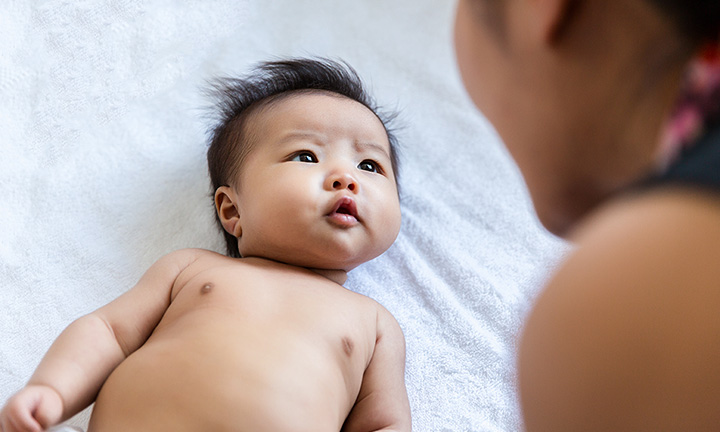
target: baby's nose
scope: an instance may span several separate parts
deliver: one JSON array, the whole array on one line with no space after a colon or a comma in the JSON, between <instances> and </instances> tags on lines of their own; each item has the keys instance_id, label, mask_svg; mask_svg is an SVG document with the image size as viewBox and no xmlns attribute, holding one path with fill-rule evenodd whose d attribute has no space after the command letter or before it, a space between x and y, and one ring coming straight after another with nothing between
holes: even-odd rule
<instances>
[{"instance_id":1,"label":"baby's nose","mask_svg":"<svg viewBox=\"0 0 720 432\"><path fill-rule=\"evenodd\" d=\"M336 174L330 177L328 181L330 188L334 190L339 190L346 189L355 192L358 186L356 181L350 174L346 173Z\"/></svg>"}]
</instances>

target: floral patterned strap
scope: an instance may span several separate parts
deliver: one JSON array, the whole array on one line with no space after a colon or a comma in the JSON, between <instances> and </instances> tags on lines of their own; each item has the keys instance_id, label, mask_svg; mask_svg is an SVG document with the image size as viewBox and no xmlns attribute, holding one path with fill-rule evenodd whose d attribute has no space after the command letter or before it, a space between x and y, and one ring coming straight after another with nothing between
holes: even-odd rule
<instances>
[{"instance_id":1,"label":"floral patterned strap","mask_svg":"<svg viewBox=\"0 0 720 432\"><path fill-rule=\"evenodd\" d=\"M720 44L712 43L703 48L700 53L690 64L677 102L665 127L660 148L659 161L660 169L664 169L671 163L686 149L699 139L706 130L720 122Z\"/></svg>"}]
</instances>

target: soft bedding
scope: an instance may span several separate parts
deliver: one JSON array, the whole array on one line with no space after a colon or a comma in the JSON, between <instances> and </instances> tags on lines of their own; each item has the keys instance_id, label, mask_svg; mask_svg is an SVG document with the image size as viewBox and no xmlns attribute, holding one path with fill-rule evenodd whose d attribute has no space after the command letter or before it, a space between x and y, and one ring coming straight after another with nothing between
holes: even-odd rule
<instances>
[{"instance_id":1,"label":"soft bedding","mask_svg":"<svg viewBox=\"0 0 720 432\"><path fill-rule=\"evenodd\" d=\"M400 144L403 226L397 242L385 255L351 272L347 287L378 300L394 314L405 332L407 344L407 381L415 431L519 431L522 427L516 398L514 361L516 341L524 317L543 280L566 246L539 228L519 174L492 128L473 107L462 89L452 52L453 1L421 0L310 0L108 1L8 1L0 5L0 305L0 403L24 384L56 335L73 320L111 300L130 287L151 263L167 252L183 247L223 248L221 234L215 229L204 157L207 101L201 93L206 81L214 76L241 73L258 61L287 56L322 56L344 59L357 69L382 107L401 112L396 122ZM85 426L87 412L70 421Z\"/></svg>"}]
</instances>

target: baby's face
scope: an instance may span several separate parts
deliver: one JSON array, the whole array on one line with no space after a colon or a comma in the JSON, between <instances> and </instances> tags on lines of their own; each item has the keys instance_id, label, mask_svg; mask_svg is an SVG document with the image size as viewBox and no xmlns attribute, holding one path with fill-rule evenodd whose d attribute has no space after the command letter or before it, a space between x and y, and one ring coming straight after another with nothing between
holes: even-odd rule
<instances>
[{"instance_id":1,"label":"baby's face","mask_svg":"<svg viewBox=\"0 0 720 432\"><path fill-rule=\"evenodd\" d=\"M390 155L390 147L385 129L374 113L361 104L348 98L319 93L292 95L251 116L247 124L249 136L254 140L253 148L244 163L235 190L242 234L239 238L239 249L242 257L258 256L308 268L349 270L381 254L395 241L400 227L400 205Z\"/></svg>"}]
</instances>

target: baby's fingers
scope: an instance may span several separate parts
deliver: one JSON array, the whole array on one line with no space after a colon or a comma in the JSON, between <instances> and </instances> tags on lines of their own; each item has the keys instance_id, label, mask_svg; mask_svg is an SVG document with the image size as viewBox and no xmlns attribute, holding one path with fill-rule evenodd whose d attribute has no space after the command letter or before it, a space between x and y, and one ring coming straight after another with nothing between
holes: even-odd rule
<instances>
[{"instance_id":1,"label":"baby's fingers","mask_svg":"<svg viewBox=\"0 0 720 432\"><path fill-rule=\"evenodd\" d=\"M22 400L18 400L13 397L8 403L3 410L2 415L2 422L0 425L0 432L42 432L42 427L33 417L29 408L21 404Z\"/></svg>"},{"instance_id":2,"label":"baby's fingers","mask_svg":"<svg viewBox=\"0 0 720 432\"><path fill-rule=\"evenodd\" d=\"M59 394L53 389L49 387L43 387L41 392L37 394L38 399L33 412L32 411L32 416L43 429L45 429L58 423L62 419L63 407L63 403Z\"/></svg>"},{"instance_id":3,"label":"baby's fingers","mask_svg":"<svg viewBox=\"0 0 720 432\"><path fill-rule=\"evenodd\" d=\"M0 415L2 422L2 432L41 432L46 428L56 423L61 419L62 413L62 401L59 395L56 391L49 387L43 386L28 386L19 392L10 399Z\"/></svg>"}]
</instances>

